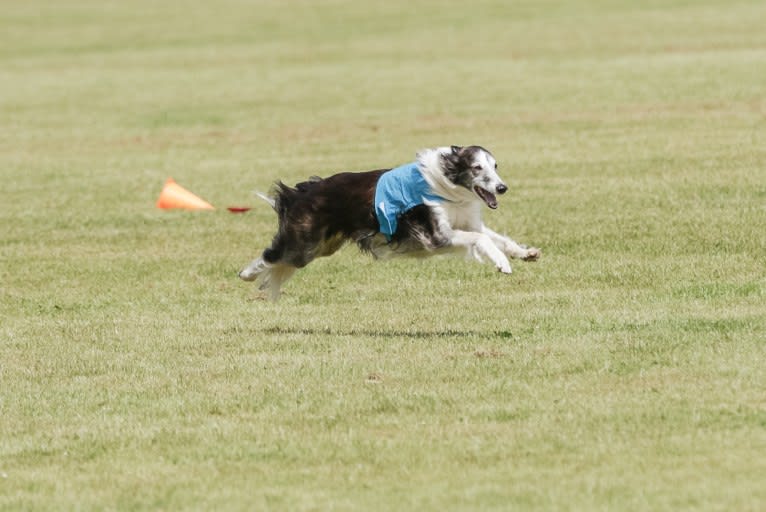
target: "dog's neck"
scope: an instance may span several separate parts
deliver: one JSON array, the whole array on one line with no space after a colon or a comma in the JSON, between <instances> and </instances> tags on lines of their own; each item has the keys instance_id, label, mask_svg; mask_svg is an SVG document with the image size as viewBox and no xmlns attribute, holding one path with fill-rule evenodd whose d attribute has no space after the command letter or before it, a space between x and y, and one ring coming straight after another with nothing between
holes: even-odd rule
<instances>
[{"instance_id":1,"label":"dog's neck","mask_svg":"<svg viewBox=\"0 0 766 512\"><path fill-rule=\"evenodd\" d=\"M442 158L452 150L448 147L441 147L434 149L426 149L418 152L416 156L419 164L419 168L423 176L434 192L436 194L451 202L464 202L473 201L475 197L471 191L450 181L444 174Z\"/></svg>"}]
</instances>

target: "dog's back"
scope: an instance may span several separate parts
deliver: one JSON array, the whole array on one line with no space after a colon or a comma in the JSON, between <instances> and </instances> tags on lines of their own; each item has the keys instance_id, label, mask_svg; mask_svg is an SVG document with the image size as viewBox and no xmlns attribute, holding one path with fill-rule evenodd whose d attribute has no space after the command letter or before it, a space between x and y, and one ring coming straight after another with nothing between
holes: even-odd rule
<instances>
[{"instance_id":1,"label":"dog's back","mask_svg":"<svg viewBox=\"0 0 766 512\"><path fill-rule=\"evenodd\" d=\"M278 215L279 227L271 246L264 254L264 260L268 263L288 263L298 268L302 268L315 258L332 254L346 242L359 240L378 231L378 222L373 211L373 201L376 184L384 170L356 173L340 173L324 179L314 178L291 187L278 182L274 191L274 208Z\"/></svg>"}]
</instances>

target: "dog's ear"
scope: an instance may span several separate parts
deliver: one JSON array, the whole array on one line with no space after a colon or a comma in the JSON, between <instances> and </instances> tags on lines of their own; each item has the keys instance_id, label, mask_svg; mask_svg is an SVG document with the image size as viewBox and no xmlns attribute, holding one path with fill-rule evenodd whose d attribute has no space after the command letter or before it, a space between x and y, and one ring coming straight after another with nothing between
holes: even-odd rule
<instances>
[{"instance_id":1,"label":"dog's ear","mask_svg":"<svg viewBox=\"0 0 766 512\"><path fill-rule=\"evenodd\" d=\"M441 158L442 170L445 176L453 183L458 184L458 180L460 176L460 171L461 167L460 164L460 153L462 149L460 146L451 146L450 151L441 153Z\"/></svg>"}]
</instances>

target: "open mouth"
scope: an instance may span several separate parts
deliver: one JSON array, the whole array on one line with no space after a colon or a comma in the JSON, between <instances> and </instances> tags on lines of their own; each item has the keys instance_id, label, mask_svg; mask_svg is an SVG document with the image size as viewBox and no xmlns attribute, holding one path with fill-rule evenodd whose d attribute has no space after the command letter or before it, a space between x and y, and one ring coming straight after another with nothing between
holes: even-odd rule
<instances>
[{"instance_id":1,"label":"open mouth","mask_svg":"<svg viewBox=\"0 0 766 512\"><path fill-rule=\"evenodd\" d=\"M474 186L474 190L479 197L486 203L489 208L494 209L498 207L496 196L492 193L478 186Z\"/></svg>"}]
</instances>

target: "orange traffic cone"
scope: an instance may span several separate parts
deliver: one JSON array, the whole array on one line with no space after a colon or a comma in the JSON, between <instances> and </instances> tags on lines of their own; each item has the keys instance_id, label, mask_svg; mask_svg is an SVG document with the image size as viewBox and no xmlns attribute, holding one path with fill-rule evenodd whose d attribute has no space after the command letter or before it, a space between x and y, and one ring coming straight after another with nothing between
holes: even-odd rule
<instances>
[{"instance_id":1,"label":"orange traffic cone","mask_svg":"<svg viewBox=\"0 0 766 512\"><path fill-rule=\"evenodd\" d=\"M199 197L177 184L172 178L168 178L161 192L156 205L158 208L167 209L177 208L191 210L214 210L213 206Z\"/></svg>"}]
</instances>

